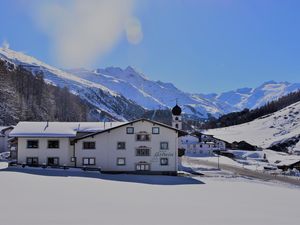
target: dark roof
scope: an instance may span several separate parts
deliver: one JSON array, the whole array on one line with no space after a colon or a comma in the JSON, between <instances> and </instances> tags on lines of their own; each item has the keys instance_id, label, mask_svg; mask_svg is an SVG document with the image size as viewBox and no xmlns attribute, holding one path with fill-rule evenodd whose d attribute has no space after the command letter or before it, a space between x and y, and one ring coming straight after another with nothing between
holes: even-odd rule
<instances>
[{"instance_id":1,"label":"dark roof","mask_svg":"<svg viewBox=\"0 0 300 225\"><path fill-rule=\"evenodd\" d=\"M138 119L121 125L119 126L114 127L97 132L92 133L87 135L81 136L83 137L75 138L74 141L75 141L87 138L102 133L115 129L125 126L127 126L134 123L141 121L145 121L159 125L166 128L174 130L178 132L179 136L187 135L188 133L184 131L180 130L177 129L163 123L162 123L155 121L147 119L141 118L143 119Z\"/></svg>"},{"instance_id":2,"label":"dark roof","mask_svg":"<svg viewBox=\"0 0 300 225\"><path fill-rule=\"evenodd\" d=\"M178 116L181 114L182 110L176 103L176 106L173 107L172 112L173 115Z\"/></svg>"}]
</instances>

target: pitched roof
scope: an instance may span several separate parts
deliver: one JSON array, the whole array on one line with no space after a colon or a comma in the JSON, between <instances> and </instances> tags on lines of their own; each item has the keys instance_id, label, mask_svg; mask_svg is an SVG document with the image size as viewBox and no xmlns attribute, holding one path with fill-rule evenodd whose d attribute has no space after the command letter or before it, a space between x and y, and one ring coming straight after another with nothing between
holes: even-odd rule
<instances>
[{"instance_id":1,"label":"pitched roof","mask_svg":"<svg viewBox=\"0 0 300 225\"><path fill-rule=\"evenodd\" d=\"M89 133L85 135L77 139L82 139L103 132L123 126L140 121L147 121L171 129L178 131L181 134L187 134L183 131L181 131L162 123L146 119L139 119L134 121L128 122L45 122L47 121L41 122L30 122L26 121L18 123L12 131L9 136L12 137L71 137L75 138L78 132Z\"/></svg>"},{"instance_id":2,"label":"pitched roof","mask_svg":"<svg viewBox=\"0 0 300 225\"><path fill-rule=\"evenodd\" d=\"M13 129L15 127L11 126L0 126L0 135L1 137L5 137L5 131L9 129Z\"/></svg>"},{"instance_id":3,"label":"pitched roof","mask_svg":"<svg viewBox=\"0 0 300 225\"><path fill-rule=\"evenodd\" d=\"M156 124L163 127L173 130L177 131L180 136L183 135L187 135L187 132L180 130L177 129L163 123L162 123L155 121L147 119L141 118L143 119L138 119L133 121L127 122L118 126L113 127L108 129L97 132L92 133L81 137L80 138L76 138L75 141L87 138L93 136L94 136L101 133L115 129L125 126L141 121L145 121Z\"/></svg>"},{"instance_id":4,"label":"pitched roof","mask_svg":"<svg viewBox=\"0 0 300 225\"><path fill-rule=\"evenodd\" d=\"M15 127L11 126L0 126L0 132L3 131L4 131L11 128L11 129Z\"/></svg>"},{"instance_id":5,"label":"pitched roof","mask_svg":"<svg viewBox=\"0 0 300 225\"><path fill-rule=\"evenodd\" d=\"M77 133L78 132L91 133L108 129L125 123L123 122L19 122L9 136L12 137L76 137Z\"/></svg>"}]
</instances>

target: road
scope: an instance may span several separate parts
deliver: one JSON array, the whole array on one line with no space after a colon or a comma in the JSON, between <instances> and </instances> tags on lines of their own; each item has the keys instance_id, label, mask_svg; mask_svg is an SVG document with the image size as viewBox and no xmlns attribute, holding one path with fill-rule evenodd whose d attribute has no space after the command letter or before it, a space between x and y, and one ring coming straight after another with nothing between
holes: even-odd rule
<instances>
[{"instance_id":1,"label":"road","mask_svg":"<svg viewBox=\"0 0 300 225\"><path fill-rule=\"evenodd\" d=\"M299 180L285 176L283 176L273 175L265 172L256 171L244 168L226 164L222 164L220 161L220 169L232 172L239 175L243 176L250 177L266 181L273 180L282 182L294 185L300 186L300 180ZM188 157L183 157L182 160L185 161L190 164L190 163L201 166L201 165L213 167L218 167L217 162L212 162L204 160L198 158L196 159Z\"/></svg>"}]
</instances>

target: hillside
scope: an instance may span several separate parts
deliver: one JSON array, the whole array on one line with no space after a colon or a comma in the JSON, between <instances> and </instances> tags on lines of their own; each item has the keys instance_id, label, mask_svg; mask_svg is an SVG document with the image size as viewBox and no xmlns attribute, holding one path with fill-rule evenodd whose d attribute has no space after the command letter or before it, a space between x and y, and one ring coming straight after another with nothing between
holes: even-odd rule
<instances>
[{"instance_id":1,"label":"hillside","mask_svg":"<svg viewBox=\"0 0 300 225\"><path fill-rule=\"evenodd\" d=\"M268 82L257 88L244 88L219 94L195 94L183 92L171 83L166 83L159 81L153 81L143 74L130 67L123 69L116 67L110 67L103 69L92 70L82 69L75 69L64 71L48 65L34 58L7 48L0 48L0 59L4 59L9 61L14 64L21 65L28 70L35 72L35 73L43 71L46 81L60 87L67 87L71 92L76 94L100 110L119 120L126 120L136 118L144 114L146 110L173 108L176 98L182 107L184 112L196 118L207 118L211 116L218 117L229 112L238 111L246 107L251 108L257 107L291 92L298 90L300 84L290 84L286 82L277 83L275 82Z\"/></svg>"},{"instance_id":2,"label":"hillside","mask_svg":"<svg viewBox=\"0 0 300 225\"><path fill-rule=\"evenodd\" d=\"M300 101L276 112L257 119L251 122L229 127L208 130L206 133L211 134L219 138L230 142L243 140L250 143L250 144L265 148L269 148L270 147L275 150L287 151L291 150L300 150L299 140L300 138ZM281 147L278 146L281 142Z\"/></svg>"},{"instance_id":3,"label":"hillside","mask_svg":"<svg viewBox=\"0 0 300 225\"><path fill-rule=\"evenodd\" d=\"M193 120L206 119L212 116L217 117L232 112L239 111L245 108L253 109L289 93L299 90L300 84L292 84L285 82L268 82L256 88L244 88L219 94L194 94L185 92L177 88L171 83L151 80L147 76L131 67L124 69L116 67L110 67L103 69L92 70L82 69L62 70L49 65L23 53L14 51L7 48L0 48L0 60L9 62L14 65L18 65L34 74L43 73L45 81L61 88L66 87L72 93L77 95L83 100L97 109L100 114L105 118L123 121L139 118L145 114L147 110L168 109L174 106L176 100L178 101L187 117Z\"/></svg>"},{"instance_id":4,"label":"hillside","mask_svg":"<svg viewBox=\"0 0 300 225\"><path fill-rule=\"evenodd\" d=\"M260 107L255 109L249 110L250 109L245 109L239 112L234 112L220 116L218 119L212 118L200 126L204 129L211 129L215 128L226 127L240 124L252 121L255 119L262 117L280 110L286 107L299 101L300 101L300 89L299 91L293 92L286 95L276 100L269 102L263 106Z\"/></svg>"},{"instance_id":5,"label":"hillside","mask_svg":"<svg viewBox=\"0 0 300 225\"><path fill-rule=\"evenodd\" d=\"M82 121L98 119L96 111L93 117L92 107L85 103L77 96L70 93L68 89L64 88L61 88L45 83L42 74L33 75L29 72L19 67L15 67L15 65L0 60L0 125L11 125L16 123L21 120L30 120L34 121L47 120L56 121L54 120L63 121Z\"/></svg>"},{"instance_id":6,"label":"hillside","mask_svg":"<svg viewBox=\"0 0 300 225\"><path fill-rule=\"evenodd\" d=\"M19 52L16 52L7 48L0 48L0 60L8 62L13 65L19 66L35 74L43 73L44 78L46 82L62 88L66 87L72 93L79 96L83 101L95 107L101 115L105 117L105 118L123 121L136 118L144 113L144 109L140 106L117 93L107 88L100 84L91 82L80 78L74 75L48 65L34 58Z\"/></svg>"}]
</instances>

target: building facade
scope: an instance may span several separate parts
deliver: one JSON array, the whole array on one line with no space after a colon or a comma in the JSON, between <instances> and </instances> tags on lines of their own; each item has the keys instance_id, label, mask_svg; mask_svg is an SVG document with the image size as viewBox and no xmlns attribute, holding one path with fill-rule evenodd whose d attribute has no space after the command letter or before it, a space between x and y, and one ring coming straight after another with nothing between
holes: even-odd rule
<instances>
[{"instance_id":1,"label":"building facade","mask_svg":"<svg viewBox=\"0 0 300 225\"><path fill-rule=\"evenodd\" d=\"M225 142L210 135L200 134L196 135L186 135L179 138L179 148L185 149L185 155L190 156L209 156L213 155L215 151L222 151L226 150L226 146Z\"/></svg>"},{"instance_id":2,"label":"building facade","mask_svg":"<svg viewBox=\"0 0 300 225\"><path fill-rule=\"evenodd\" d=\"M18 138L17 151L17 162L21 164L35 166L62 166L99 169L104 172L125 172L138 173L161 174L176 174L178 165L178 138L184 132L169 126L153 121L144 119L140 119L129 123L106 123L101 122L93 123L66 123L52 122L48 123L44 122L20 122L10 136Z\"/></svg>"}]
</instances>

